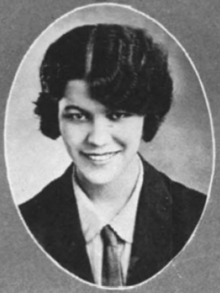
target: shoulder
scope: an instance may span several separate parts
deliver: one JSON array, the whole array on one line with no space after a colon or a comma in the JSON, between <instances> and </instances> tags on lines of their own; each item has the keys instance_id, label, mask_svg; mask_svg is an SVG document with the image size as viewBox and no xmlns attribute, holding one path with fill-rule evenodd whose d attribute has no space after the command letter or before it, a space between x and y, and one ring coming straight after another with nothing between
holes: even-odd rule
<instances>
[{"instance_id":1,"label":"shoulder","mask_svg":"<svg viewBox=\"0 0 220 293\"><path fill-rule=\"evenodd\" d=\"M144 179L142 196L145 200L147 204L145 206L150 202L151 206L154 211L155 219L161 218L166 222L168 218L171 226L174 247L174 251L177 252L182 248L193 232L200 218L204 208L207 197L206 195L194 189L188 187L181 183L174 181L165 174L161 172L145 161L143 161L144 169Z\"/></svg>"},{"instance_id":2,"label":"shoulder","mask_svg":"<svg viewBox=\"0 0 220 293\"><path fill-rule=\"evenodd\" d=\"M71 249L73 243L82 243L82 234L76 202L73 190L72 177L72 166L70 166L64 174L50 183L40 192L33 198L19 206L20 212L28 228L39 244L55 259L66 267L71 267L70 261Z\"/></svg>"},{"instance_id":3,"label":"shoulder","mask_svg":"<svg viewBox=\"0 0 220 293\"><path fill-rule=\"evenodd\" d=\"M19 209L24 219L30 228L37 226L41 222L45 224L50 222L52 223L60 212L61 211L66 208L73 199L73 190L71 177L72 175L72 165L67 168L67 169L62 176L56 179L51 182L45 187L36 195L32 198L23 204L19 205Z\"/></svg>"},{"instance_id":4,"label":"shoulder","mask_svg":"<svg viewBox=\"0 0 220 293\"><path fill-rule=\"evenodd\" d=\"M190 188L179 182L174 181L165 174L159 171L154 167L150 164L144 160L142 160L144 168L144 184L151 184L157 189L164 193L168 193L172 202L173 207L181 207L183 208L188 206L196 209L200 209L204 206L206 199L206 195L203 193L192 188Z\"/></svg>"},{"instance_id":5,"label":"shoulder","mask_svg":"<svg viewBox=\"0 0 220 293\"><path fill-rule=\"evenodd\" d=\"M194 189L188 187L181 183L171 180L169 177L162 173L159 173L170 194L172 199L172 204L173 216L177 225L179 224L182 228L186 227L190 222L190 226L195 226L199 219L202 213L207 197L206 195Z\"/></svg>"}]
</instances>

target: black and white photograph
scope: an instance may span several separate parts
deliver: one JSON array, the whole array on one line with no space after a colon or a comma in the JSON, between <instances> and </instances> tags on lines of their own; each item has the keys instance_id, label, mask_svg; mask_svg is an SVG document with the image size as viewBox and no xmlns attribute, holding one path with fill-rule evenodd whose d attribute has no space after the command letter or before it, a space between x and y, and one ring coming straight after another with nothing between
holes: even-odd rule
<instances>
[{"instance_id":1,"label":"black and white photograph","mask_svg":"<svg viewBox=\"0 0 220 293\"><path fill-rule=\"evenodd\" d=\"M220 273L218 266L218 220L214 214L218 204L218 186L216 176L218 152L216 130L218 107L217 92L212 95L211 86L217 91L211 76L206 71L215 71L215 80L219 71L213 67L217 45L213 36L202 30L193 37L186 22L176 17L174 9L162 6L160 13L156 13L158 6L151 1L145 5L123 2L98 2L73 5L63 11L54 6L54 14L50 21L35 33L25 46L8 83L8 92L5 97L4 126L3 132L4 140L5 187L7 199L2 215L4 232L0 236L11 232L12 242L4 238L0 255L4 268L0 283L4 292L94 292L106 290L137 290L141 292L208 292L217 292L220 285L217 280ZM214 40L213 55L207 56L207 48ZM7 210L11 212L11 226ZM188 1L187 12L193 1ZM192 23L197 21L188 15ZM173 24L168 15L173 15Z\"/></svg>"}]
</instances>

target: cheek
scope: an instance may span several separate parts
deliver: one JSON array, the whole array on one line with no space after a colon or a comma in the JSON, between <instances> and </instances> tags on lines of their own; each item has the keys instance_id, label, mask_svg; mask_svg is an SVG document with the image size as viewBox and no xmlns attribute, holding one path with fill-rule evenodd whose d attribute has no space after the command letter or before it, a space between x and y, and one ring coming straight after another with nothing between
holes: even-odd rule
<instances>
[{"instance_id":1,"label":"cheek","mask_svg":"<svg viewBox=\"0 0 220 293\"><path fill-rule=\"evenodd\" d=\"M127 130L127 134L131 137L133 137L133 139L138 140L142 137L144 121L145 120L141 117L137 117L128 125Z\"/></svg>"},{"instance_id":2,"label":"cheek","mask_svg":"<svg viewBox=\"0 0 220 293\"><path fill-rule=\"evenodd\" d=\"M134 120L121 130L118 136L119 139L121 143L122 144L128 149L129 149L133 151L137 151L140 145L140 143L142 138L143 128L143 120L141 119L136 119L138 120Z\"/></svg>"},{"instance_id":3,"label":"cheek","mask_svg":"<svg viewBox=\"0 0 220 293\"><path fill-rule=\"evenodd\" d=\"M85 136L83 132L84 131L82 131L76 127L74 127L71 125L62 125L61 123L60 128L60 130L62 138L64 142L68 149L73 149L79 147L83 143Z\"/></svg>"}]
</instances>

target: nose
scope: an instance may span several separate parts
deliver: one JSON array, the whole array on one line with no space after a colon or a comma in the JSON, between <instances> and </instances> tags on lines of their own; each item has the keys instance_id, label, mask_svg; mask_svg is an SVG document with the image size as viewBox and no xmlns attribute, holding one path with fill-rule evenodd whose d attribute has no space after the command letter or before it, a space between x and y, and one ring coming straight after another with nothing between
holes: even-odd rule
<instances>
[{"instance_id":1,"label":"nose","mask_svg":"<svg viewBox=\"0 0 220 293\"><path fill-rule=\"evenodd\" d=\"M111 136L110 133L110 126L108 122L109 121L104 121L107 119L100 119L102 118L94 120L90 128L87 138L87 142L90 144L97 146L103 146L109 142Z\"/></svg>"}]
</instances>

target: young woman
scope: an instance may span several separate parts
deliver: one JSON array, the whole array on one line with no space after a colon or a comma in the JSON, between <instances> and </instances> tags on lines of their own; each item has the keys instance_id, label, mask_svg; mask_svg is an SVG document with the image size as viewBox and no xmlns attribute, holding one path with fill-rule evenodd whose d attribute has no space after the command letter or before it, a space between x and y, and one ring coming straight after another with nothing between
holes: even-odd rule
<instances>
[{"instance_id":1,"label":"young woman","mask_svg":"<svg viewBox=\"0 0 220 293\"><path fill-rule=\"evenodd\" d=\"M42 91L36 103L35 113L40 116L40 128L43 134L50 138L55 139L61 135L67 150L73 162L62 176L52 182L33 198L19 207L25 221L38 242L53 259L70 272L86 281L105 286L124 286L135 285L148 279L164 267L183 247L192 233L201 215L206 197L202 194L170 179L145 161L138 153L139 146L142 139L148 143L152 140L171 106L173 86L168 66L167 53L142 29L112 24L99 24L77 27L63 35L48 48L41 65L40 76Z\"/></svg>"}]
</instances>

